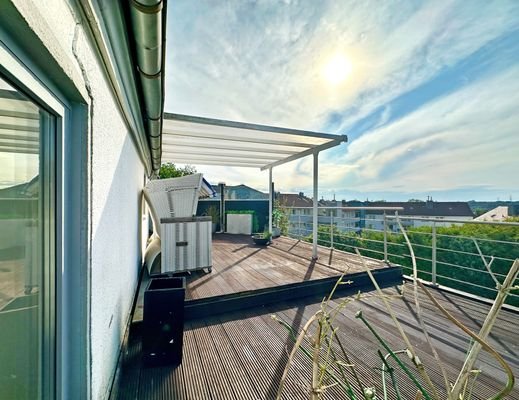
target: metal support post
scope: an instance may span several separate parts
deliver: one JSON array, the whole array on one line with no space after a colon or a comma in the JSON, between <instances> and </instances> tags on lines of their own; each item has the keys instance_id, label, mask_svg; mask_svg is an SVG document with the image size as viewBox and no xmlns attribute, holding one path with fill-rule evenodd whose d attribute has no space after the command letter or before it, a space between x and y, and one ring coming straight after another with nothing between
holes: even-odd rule
<instances>
[{"instance_id":1,"label":"metal support post","mask_svg":"<svg viewBox=\"0 0 519 400\"><path fill-rule=\"evenodd\" d=\"M318 152L314 152L313 157L313 242L312 257L314 260L318 258L317 246L318 236Z\"/></svg>"},{"instance_id":2,"label":"metal support post","mask_svg":"<svg viewBox=\"0 0 519 400\"><path fill-rule=\"evenodd\" d=\"M272 233L272 223L273 217L272 219L273 209L273 195L272 176L272 167L270 167L269 170L269 220L269 231L271 235Z\"/></svg>"},{"instance_id":3,"label":"metal support post","mask_svg":"<svg viewBox=\"0 0 519 400\"><path fill-rule=\"evenodd\" d=\"M383 226L384 232L383 236L384 246L384 262L387 263L389 262L388 257L387 238L387 216L385 211L384 210L383 217Z\"/></svg>"},{"instance_id":4,"label":"metal support post","mask_svg":"<svg viewBox=\"0 0 519 400\"><path fill-rule=\"evenodd\" d=\"M431 263L432 261L431 270L431 281L433 285L437 285L437 275L436 268L437 260L436 262L437 252L437 241L436 228L436 224L433 220L432 229L432 248Z\"/></svg>"},{"instance_id":5,"label":"metal support post","mask_svg":"<svg viewBox=\"0 0 519 400\"><path fill-rule=\"evenodd\" d=\"M330 218L330 248L334 249L333 248L334 246L334 239L333 218L333 212L335 211L332 211Z\"/></svg>"}]
</instances>

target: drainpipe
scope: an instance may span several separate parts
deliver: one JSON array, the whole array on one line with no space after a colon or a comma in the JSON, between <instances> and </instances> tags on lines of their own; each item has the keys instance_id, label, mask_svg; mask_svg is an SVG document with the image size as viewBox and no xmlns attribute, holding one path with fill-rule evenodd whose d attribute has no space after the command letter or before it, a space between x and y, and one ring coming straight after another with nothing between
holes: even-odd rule
<instances>
[{"instance_id":1,"label":"drainpipe","mask_svg":"<svg viewBox=\"0 0 519 400\"><path fill-rule=\"evenodd\" d=\"M134 37L137 63L137 70L141 83L145 116L145 124L147 129L151 151L153 168L156 172L160 168L161 158L161 142L162 118L164 99L164 67L166 2L162 0L130 0L130 13Z\"/></svg>"}]
</instances>

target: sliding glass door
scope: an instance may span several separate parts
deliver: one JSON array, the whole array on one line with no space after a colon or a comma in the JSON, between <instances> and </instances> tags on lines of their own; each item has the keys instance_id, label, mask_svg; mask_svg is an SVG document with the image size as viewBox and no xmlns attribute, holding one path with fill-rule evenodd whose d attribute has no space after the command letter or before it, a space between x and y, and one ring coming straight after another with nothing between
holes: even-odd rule
<instances>
[{"instance_id":1,"label":"sliding glass door","mask_svg":"<svg viewBox=\"0 0 519 400\"><path fill-rule=\"evenodd\" d=\"M55 160L56 120L54 116L16 88L15 84L0 75L0 399L45 399L53 396L55 375L55 216Z\"/></svg>"}]
</instances>

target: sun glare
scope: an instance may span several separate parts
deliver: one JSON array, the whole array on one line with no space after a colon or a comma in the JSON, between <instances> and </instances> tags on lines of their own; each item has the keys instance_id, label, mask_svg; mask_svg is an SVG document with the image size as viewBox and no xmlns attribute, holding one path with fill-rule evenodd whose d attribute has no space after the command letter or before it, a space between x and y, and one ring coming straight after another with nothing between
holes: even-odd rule
<instances>
[{"instance_id":1,"label":"sun glare","mask_svg":"<svg viewBox=\"0 0 519 400\"><path fill-rule=\"evenodd\" d=\"M351 74L352 70L352 65L350 61L347 57L342 54L337 54L328 61L324 67L322 72L323 76L329 84L336 85L341 83Z\"/></svg>"}]
</instances>

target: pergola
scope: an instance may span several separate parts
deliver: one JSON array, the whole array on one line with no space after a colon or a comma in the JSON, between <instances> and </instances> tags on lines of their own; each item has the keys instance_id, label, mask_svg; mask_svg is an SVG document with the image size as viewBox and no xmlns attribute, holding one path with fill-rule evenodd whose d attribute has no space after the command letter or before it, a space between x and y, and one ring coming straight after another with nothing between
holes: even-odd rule
<instances>
[{"instance_id":1,"label":"pergola","mask_svg":"<svg viewBox=\"0 0 519 400\"><path fill-rule=\"evenodd\" d=\"M318 193L318 158L319 152L336 146L347 141L347 136L284 128L247 123L168 113L164 113L162 132L162 160L168 162L207 165L246 167L269 171L269 231L272 232L272 201L273 197L272 188L272 168L307 156L313 155L313 257L317 258Z\"/></svg>"}]
</instances>

